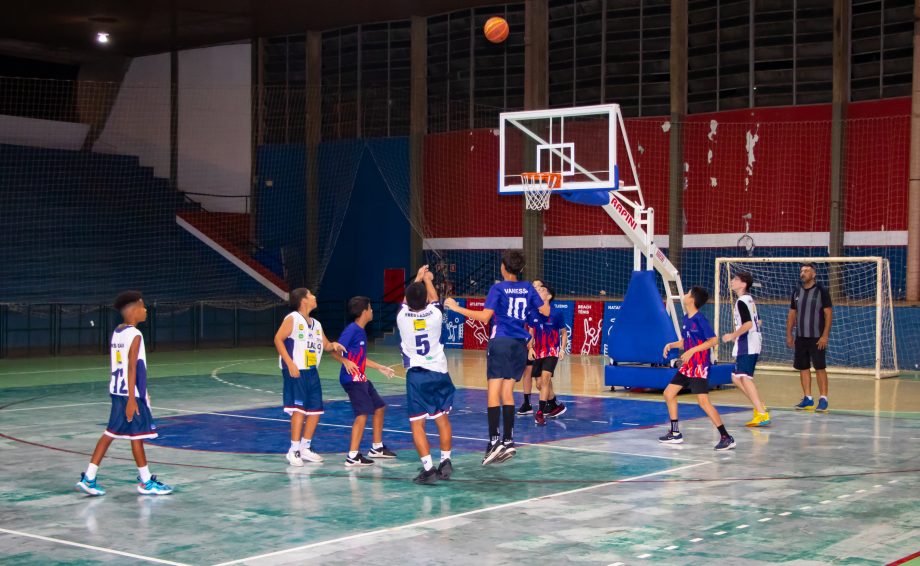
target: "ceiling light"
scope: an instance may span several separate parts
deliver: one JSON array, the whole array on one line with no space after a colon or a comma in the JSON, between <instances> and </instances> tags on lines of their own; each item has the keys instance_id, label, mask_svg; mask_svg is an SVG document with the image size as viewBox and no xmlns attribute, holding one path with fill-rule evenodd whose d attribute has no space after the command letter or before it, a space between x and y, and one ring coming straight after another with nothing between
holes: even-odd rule
<instances>
[{"instance_id":1,"label":"ceiling light","mask_svg":"<svg viewBox=\"0 0 920 566\"><path fill-rule=\"evenodd\" d=\"M101 44L106 44L110 42L109 34L105 32L98 32L96 38L97 42Z\"/></svg>"}]
</instances>

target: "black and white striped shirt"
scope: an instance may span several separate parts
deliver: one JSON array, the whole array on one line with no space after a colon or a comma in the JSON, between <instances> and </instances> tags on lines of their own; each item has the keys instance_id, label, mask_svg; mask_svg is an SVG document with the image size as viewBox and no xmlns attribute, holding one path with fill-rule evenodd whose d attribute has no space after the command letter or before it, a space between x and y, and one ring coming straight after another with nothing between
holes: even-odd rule
<instances>
[{"instance_id":1,"label":"black and white striped shirt","mask_svg":"<svg viewBox=\"0 0 920 566\"><path fill-rule=\"evenodd\" d=\"M795 289L792 295L790 309L797 311L796 322L796 333L797 337L820 338L825 328L824 308L833 308L831 296L824 286L817 282L809 290L801 286Z\"/></svg>"}]
</instances>

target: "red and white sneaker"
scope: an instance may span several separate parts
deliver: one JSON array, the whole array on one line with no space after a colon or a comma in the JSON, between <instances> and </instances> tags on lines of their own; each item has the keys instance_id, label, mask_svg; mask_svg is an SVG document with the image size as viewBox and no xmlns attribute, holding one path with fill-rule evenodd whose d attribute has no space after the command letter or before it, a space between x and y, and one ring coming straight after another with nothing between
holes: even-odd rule
<instances>
[{"instance_id":1,"label":"red and white sneaker","mask_svg":"<svg viewBox=\"0 0 920 566\"><path fill-rule=\"evenodd\" d=\"M543 412L538 410L535 414L534 417L535 424L541 426L545 426L546 422L545 416Z\"/></svg>"},{"instance_id":2,"label":"red and white sneaker","mask_svg":"<svg viewBox=\"0 0 920 566\"><path fill-rule=\"evenodd\" d=\"M567 409L564 403L558 403L552 410L548 412L546 416L550 418L557 418L566 412Z\"/></svg>"}]
</instances>

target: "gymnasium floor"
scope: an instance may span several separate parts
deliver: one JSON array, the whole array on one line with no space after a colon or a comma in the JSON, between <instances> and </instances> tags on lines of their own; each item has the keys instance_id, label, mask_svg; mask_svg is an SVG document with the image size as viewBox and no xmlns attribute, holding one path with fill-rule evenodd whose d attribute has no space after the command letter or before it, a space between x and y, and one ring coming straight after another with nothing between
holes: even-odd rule
<instances>
[{"instance_id":1,"label":"gymnasium floor","mask_svg":"<svg viewBox=\"0 0 920 566\"><path fill-rule=\"evenodd\" d=\"M288 422L280 407L280 378L271 348L151 354L150 361L152 403L162 437L147 446L152 471L177 489L171 497L140 497L134 490L135 470L127 442L115 442L98 475L108 495L90 499L73 489L106 422L109 408L107 356L0 361L0 564L87 564L104 563L229 564L376 563L399 564L506 564L532 562L595 564L888 564L920 552L920 380L915 374L882 381L832 376L830 414L799 413L789 409L801 396L796 375L761 375L757 382L775 420L772 428L751 430L742 427L751 415L737 390L716 391L712 396L739 445L733 452L714 453L717 434L688 394L680 399L685 445L660 445L655 438L666 430L666 410L658 395L606 391L598 358L572 358L561 365L556 386L570 409L563 418L538 429L529 417L517 420L518 456L504 465L480 466L484 441L484 353L450 350L451 373L460 389L453 417L455 478L430 487L412 484L418 465L405 416L403 380L370 375L389 404L384 439L401 457L370 468L348 471L342 463L351 416L331 358L321 366L327 410L313 443L327 461L290 469L282 456L288 444ZM386 364L399 363L394 349L377 349L369 357Z\"/></svg>"}]
</instances>

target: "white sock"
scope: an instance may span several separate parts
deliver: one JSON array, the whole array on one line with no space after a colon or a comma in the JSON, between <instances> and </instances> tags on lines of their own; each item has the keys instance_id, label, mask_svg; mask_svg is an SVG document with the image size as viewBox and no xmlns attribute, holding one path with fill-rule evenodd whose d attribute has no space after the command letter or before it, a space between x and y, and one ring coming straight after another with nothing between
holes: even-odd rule
<instances>
[{"instance_id":1,"label":"white sock","mask_svg":"<svg viewBox=\"0 0 920 566\"><path fill-rule=\"evenodd\" d=\"M433 467L433 463L431 455L430 454L425 456L421 457L421 460L423 464L425 471L431 470Z\"/></svg>"},{"instance_id":2,"label":"white sock","mask_svg":"<svg viewBox=\"0 0 920 566\"><path fill-rule=\"evenodd\" d=\"M292 439L291 444L290 451L295 452L299 450L300 448L300 442L298 441L293 441Z\"/></svg>"},{"instance_id":3,"label":"white sock","mask_svg":"<svg viewBox=\"0 0 920 566\"><path fill-rule=\"evenodd\" d=\"M311 448L312 439L305 438L301 438L300 444L301 450L310 450Z\"/></svg>"},{"instance_id":4,"label":"white sock","mask_svg":"<svg viewBox=\"0 0 920 566\"><path fill-rule=\"evenodd\" d=\"M349 458L353 459L357 457L358 453L358 451L349 451L348 454L348 458Z\"/></svg>"},{"instance_id":5,"label":"white sock","mask_svg":"<svg viewBox=\"0 0 920 566\"><path fill-rule=\"evenodd\" d=\"M152 477L148 466L144 466L142 467L138 467L138 471L142 482L146 482L150 481L151 477Z\"/></svg>"},{"instance_id":6,"label":"white sock","mask_svg":"<svg viewBox=\"0 0 920 566\"><path fill-rule=\"evenodd\" d=\"M382 442L378 443L377 442L373 442L372 444L372 448L376 450L381 448L385 445Z\"/></svg>"},{"instance_id":7,"label":"white sock","mask_svg":"<svg viewBox=\"0 0 920 566\"><path fill-rule=\"evenodd\" d=\"M828 397L823 395L819 398L824 400L827 401L827 398Z\"/></svg>"},{"instance_id":8,"label":"white sock","mask_svg":"<svg viewBox=\"0 0 920 566\"><path fill-rule=\"evenodd\" d=\"M440 462L444 462L446 460L450 459L451 455L451 451L449 450L441 450L440 458Z\"/></svg>"},{"instance_id":9,"label":"white sock","mask_svg":"<svg viewBox=\"0 0 920 566\"><path fill-rule=\"evenodd\" d=\"M813 400L813 397L811 396L806 395L805 397L809 400Z\"/></svg>"},{"instance_id":10,"label":"white sock","mask_svg":"<svg viewBox=\"0 0 920 566\"><path fill-rule=\"evenodd\" d=\"M98 466L94 464L90 463L87 468L85 474L86 479L91 481L95 479L98 471Z\"/></svg>"}]
</instances>

